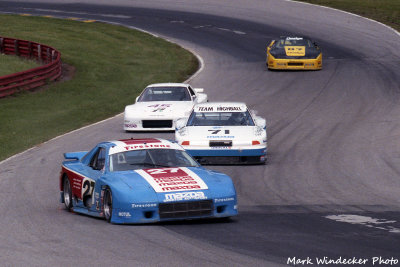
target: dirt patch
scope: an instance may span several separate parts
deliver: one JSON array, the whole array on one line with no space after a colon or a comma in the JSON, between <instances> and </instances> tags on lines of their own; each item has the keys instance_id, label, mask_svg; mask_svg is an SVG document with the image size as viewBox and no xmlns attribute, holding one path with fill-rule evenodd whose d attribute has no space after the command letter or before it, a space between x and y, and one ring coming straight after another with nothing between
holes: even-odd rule
<instances>
[{"instance_id":1,"label":"dirt patch","mask_svg":"<svg viewBox=\"0 0 400 267\"><path fill-rule=\"evenodd\" d=\"M66 64L67 63L62 62L62 71L61 76L54 82L61 82L68 81L72 79L75 73L76 69L74 66Z\"/></svg>"}]
</instances>

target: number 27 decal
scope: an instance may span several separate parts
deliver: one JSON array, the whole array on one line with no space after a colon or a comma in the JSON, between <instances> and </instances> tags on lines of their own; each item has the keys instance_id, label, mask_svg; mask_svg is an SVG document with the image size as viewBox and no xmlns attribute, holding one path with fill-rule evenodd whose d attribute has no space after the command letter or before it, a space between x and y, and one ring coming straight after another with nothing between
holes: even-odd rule
<instances>
[{"instance_id":1,"label":"number 27 decal","mask_svg":"<svg viewBox=\"0 0 400 267\"><path fill-rule=\"evenodd\" d=\"M177 173L179 170L179 168L171 168L167 169L150 169L146 171L150 174L158 174L173 173Z\"/></svg>"},{"instance_id":2,"label":"number 27 decal","mask_svg":"<svg viewBox=\"0 0 400 267\"><path fill-rule=\"evenodd\" d=\"M82 196L81 196L83 200L88 197L92 196L95 186L95 181L91 179L87 178L85 178L82 183Z\"/></svg>"}]
</instances>

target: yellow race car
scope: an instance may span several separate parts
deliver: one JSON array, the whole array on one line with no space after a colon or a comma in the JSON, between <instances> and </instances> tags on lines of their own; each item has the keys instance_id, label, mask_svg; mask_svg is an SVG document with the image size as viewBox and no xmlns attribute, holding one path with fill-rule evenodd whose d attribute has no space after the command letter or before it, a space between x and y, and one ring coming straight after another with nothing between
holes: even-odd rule
<instances>
[{"instance_id":1,"label":"yellow race car","mask_svg":"<svg viewBox=\"0 0 400 267\"><path fill-rule=\"evenodd\" d=\"M267 48L267 53L266 64L268 69L293 70L318 70L322 69L322 53L320 49L317 44L309 39L302 37L292 37L287 36L279 38L281 39L277 40L273 40Z\"/></svg>"}]
</instances>

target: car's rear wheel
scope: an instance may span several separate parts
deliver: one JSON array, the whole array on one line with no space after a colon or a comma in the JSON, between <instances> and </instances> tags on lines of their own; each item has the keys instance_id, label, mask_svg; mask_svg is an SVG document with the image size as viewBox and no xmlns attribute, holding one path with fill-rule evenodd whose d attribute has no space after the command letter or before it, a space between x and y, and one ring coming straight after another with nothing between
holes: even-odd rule
<instances>
[{"instance_id":1,"label":"car's rear wheel","mask_svg":"<svg viewBox=\"0 0 400 267\"><path fill-rule=\"evenodd\" d=\"M72 192L71 187L68 176L65 175L63 182L63 198L65 207L69 212L72 208Z\"/></svg>"},{"instance_id":2,"label":"car's rear wheel","mask_svg":"<svg viewBox=\"0 0 400 267\"><path fill-rule=\"evenodd\" d=\"M112 193L110 189L108 188L107 188L104 193L103 207L104 217L108 222L110 222L112 217Z\"/></svg>"}]
</instances>

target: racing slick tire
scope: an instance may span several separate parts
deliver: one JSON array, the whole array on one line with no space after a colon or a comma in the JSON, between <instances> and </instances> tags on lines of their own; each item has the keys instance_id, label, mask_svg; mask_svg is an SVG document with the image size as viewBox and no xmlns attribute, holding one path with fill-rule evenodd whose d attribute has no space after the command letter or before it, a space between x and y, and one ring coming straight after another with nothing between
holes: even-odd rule
<instances>
[{"instance_id":1,"label":"racing slick tire","mask_svg":"<svg viewBox=\"0 0 400 267\"><path fill-rule=\"evenodd\" d=\"M109 222L111 222L112 214L112 193L110 188L106 188L104 194L103 206L104 218Z\"/></svg>"},{"instance_id":2,"label":"racing slick tire","mask_svg":"<svg viewBox=\"0 0 400 267\"><path fill-rule=\"evenodd\" d=\"M66 174L63 180L63 199L65 207L68 211L71 211L73 206L72 203L72 194L71 185L69 181L69 179L67 175Z\"/></svg>"}]
</instances>

